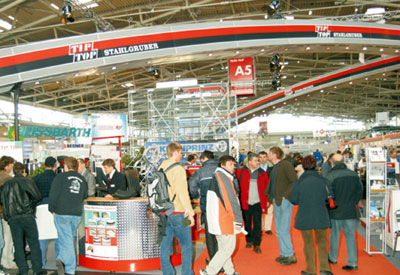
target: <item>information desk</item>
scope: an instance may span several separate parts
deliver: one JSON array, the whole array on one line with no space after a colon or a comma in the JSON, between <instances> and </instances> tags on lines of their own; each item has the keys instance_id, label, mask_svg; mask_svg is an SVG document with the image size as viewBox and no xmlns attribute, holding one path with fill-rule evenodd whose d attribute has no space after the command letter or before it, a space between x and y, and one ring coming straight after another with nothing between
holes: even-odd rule
<instances>
[{"instance_id":1,"label":"information desk","mask_svg":"<svg viewBox=\"0 0 400 275\"><path fill-rule=\"evenodd\" d=\"M161 269L160 261L159 246L157 243L158 226L158 217L152 215L149 219L147 215L147 209L148 202L147 198L117 199L94 198L88 198L85 202L83 219L84 231L84 236L79 236L80 240L79 255L79 265L87 268L113 272L129 272ZM175 251L178 249L173 249L173 254L171 258L172 265L177 265L181 264L181 259L180 254Z\"/></svg>"}]
</instances>

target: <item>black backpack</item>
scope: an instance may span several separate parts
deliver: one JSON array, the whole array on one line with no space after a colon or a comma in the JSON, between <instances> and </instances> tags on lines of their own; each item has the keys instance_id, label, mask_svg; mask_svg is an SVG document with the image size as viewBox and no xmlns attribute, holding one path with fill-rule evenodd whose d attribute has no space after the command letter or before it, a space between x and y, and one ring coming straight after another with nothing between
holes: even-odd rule
<instances>
[{"instance_id":1,"label":"black backpack","mask_svg":"<svg viewBox=\"0 0 400 275\"><path fill-rule=\"evenodd\" d=\"M176 196L175 194L171 201L168 191L168 186L171 186L166 176L166 172L179 164L180 163L175 163L170 166L164 170L162 168L155 171L150 181L147 186L147 194L149 201L149 207L157 216L161 216L164 211L166 216L171 215L174 211L174 207L173 202Z\"/></svg>"}]
</instances>

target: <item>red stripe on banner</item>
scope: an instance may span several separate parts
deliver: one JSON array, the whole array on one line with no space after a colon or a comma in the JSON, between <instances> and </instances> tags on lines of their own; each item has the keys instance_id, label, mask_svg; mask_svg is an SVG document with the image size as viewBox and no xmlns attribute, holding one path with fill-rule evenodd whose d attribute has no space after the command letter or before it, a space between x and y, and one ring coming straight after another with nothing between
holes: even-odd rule
<instances>
[{"instance_id":1,"label":"red stripe on banner","mask_svg":"<svg viewBox=\"0 0 400 275\"><path fill-rule=\"evenodd\" d=\"M0 67L4 67L9 66L26 63L34 61L39 60L47 59L55 57L68 55L69 51L69 46L64 46L58 48L48 49L21 54L9 56L2 58L0 58Z\"/></svg>"},{"instance_id":2,"label":"red stripe on banner","mask_svg":"<svg viewBox=\"0 0 400 275\"><path fill-rule=\"evenodd\" d=\"M259 26L237 27L206 29L172 32L157 34L136 36L99 41L94 41L94 49L103 49L138 44L186 39L227 35L233 35L257 33L300 32L314 32L317 25L285 25L281 26ZM37 51L0 58L0 67L4 67L60 56L68 55L69 51L69 45L62 47ZM346 32L352 32L371 33L393 35L400 35L400 30L362 27L329 26L329 31Z\"/></svg>"}]
</instances>

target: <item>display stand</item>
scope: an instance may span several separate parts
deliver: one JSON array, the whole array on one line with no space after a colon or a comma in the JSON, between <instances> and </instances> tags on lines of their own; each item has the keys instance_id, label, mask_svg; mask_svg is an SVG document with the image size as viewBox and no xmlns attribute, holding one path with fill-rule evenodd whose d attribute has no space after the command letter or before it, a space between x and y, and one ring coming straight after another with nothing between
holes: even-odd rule
<instances>
[{"instance_id":1,"label":"display stand","mask_svg":"<svg viewBox=\"0 0 400 275\"><path fill-rule=\"evenodd\" d=\"M366 207L366 247L365 251L370 255L375 254L386 254L386 233L387 201L387 183L386 178L387 174L386 169L386 151L382 148L367 148L367 181L366 188L367 186ZM372 239L374 242L374 247L372 247L371 243ZM375 243L381 243L380 247Z\"/></svg>"}]
</instances>

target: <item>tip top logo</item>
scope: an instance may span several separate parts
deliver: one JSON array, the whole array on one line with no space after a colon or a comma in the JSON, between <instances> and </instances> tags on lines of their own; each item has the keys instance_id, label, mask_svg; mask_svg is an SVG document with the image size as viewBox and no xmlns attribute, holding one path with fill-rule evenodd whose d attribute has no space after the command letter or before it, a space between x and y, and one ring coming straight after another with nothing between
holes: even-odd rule
<instances>
[{"instance_id":1,"label":"tip top logo","mask_svg":"<svg viewBox=\"0 0 400 275\"><path fill-rule=\"evenodd\" d=\"M74 62L86 61L87 60L96 59L98 56L98 49L94 49L94 43L92 42L87 42L89 43L84 43L72 45L69 46L69 55L72 55L74 58Z\"/></svg>"},{"instance_id":2,"label":"tip top logo","mask_svg":"<svg viewBox=\"0 0 400 275\"><path fill-rule=\"evenodd\" d=\"M330 37L331 35L331 31L329 30L329 26L325 25L316 25L315 28L315 32L316 32L318 37Z\"/></svg>"}]
</instances>

